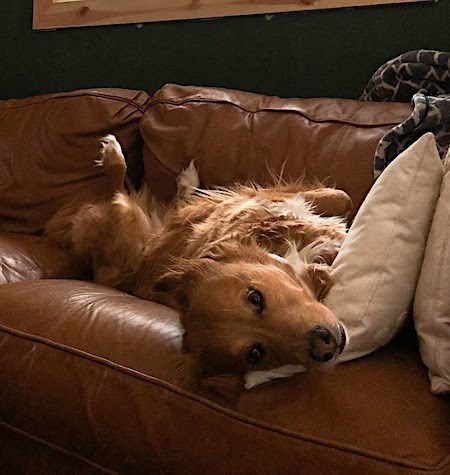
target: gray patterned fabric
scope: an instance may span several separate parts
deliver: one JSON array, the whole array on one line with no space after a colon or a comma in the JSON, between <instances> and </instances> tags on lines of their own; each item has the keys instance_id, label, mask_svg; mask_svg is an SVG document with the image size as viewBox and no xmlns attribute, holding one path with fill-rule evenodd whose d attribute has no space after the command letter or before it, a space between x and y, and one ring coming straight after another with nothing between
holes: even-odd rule
<instances>
[{"instance_id":1,"label":"gray patterned fabric","mask_svg":"<svg viewBox=\"0 0 450 475\"><path fill-rule=\"evenodd\" d=\"M422 49L405 53L389 61L379 68L374 74L361 95L360 100L369 101L383 101L412 102L413 112L404 122L396 126L381 139L375 152L374 167L375 177L378 177L390 162L423 134L427 132L434 132L440 155L443 159L450 145L450 53Z\"/></svg>"}]
</instances>

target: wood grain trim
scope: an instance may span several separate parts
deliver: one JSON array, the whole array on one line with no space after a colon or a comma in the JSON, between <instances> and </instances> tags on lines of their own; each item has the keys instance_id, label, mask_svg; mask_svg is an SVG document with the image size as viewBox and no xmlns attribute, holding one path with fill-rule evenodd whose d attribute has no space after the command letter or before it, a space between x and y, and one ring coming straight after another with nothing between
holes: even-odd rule
<instances>
[{"instance_id":1,"label":"wood grain trim","mask_svg":"<svg viewBox=\"0 0 450 475\"><path fill-rule=\"evenodd\" d=\"M80 0L34 0L33 15L33 29L49 29L114 24L135 23L187 19L257 14L266 14L291 11L297 11L371 5L377 4L410 3L414 1L431 1L429 0L292 0L288 2L284 0L264 0L260 1L230 0Z\"/></svg>"}]
</instances>

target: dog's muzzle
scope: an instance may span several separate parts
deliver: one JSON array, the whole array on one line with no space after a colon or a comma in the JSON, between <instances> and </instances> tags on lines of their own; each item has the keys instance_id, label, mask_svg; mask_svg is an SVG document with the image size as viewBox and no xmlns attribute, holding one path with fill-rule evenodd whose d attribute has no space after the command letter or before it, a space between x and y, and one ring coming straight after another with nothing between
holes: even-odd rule
<instances>
[{"instance_id":1,"label":"dog's muzzle","mask_svg":"<svg viewBox=\"0 0 450 475\"><path fill-rule=\"evenodd\" d=\"M331 360L336 356L342 353L346 345L347 339L345 328L340 323L337 331L332 331L326 327L322 326L316 326L308 334L310 352L309 352L312 359L319 362L326 362Z\"/></svg>"}]
</instances>

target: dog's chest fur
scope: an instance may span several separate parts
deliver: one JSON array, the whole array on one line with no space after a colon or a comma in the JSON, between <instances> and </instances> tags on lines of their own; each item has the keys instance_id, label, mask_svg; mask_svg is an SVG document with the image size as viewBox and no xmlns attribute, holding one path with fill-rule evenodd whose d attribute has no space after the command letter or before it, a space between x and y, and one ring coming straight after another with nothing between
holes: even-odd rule
<instances>
[{"instance_id":1,"label":"dog's chest fur","mask_svg":"<svg viewBox=\"0 0 450 475\"><path fill-rule=\"evenodd\" d=\"M192 224L192 234L191 241L217 244L222 241L231 240L242 242L253 241L266 248L269 252L282 256L286 254L292 245L300 251L314 241L316 236L326 234L332 247L337 247L341 242L345 234L346 227L343 219L335 217L323 217L314 213L311 205L307 203L300 193L284 198L272 199L266 196L262 196L250 188L243 187L236 190L199 190L189 206L199 207L203 209L203 218Z\"/></svg>"}]
</instances>

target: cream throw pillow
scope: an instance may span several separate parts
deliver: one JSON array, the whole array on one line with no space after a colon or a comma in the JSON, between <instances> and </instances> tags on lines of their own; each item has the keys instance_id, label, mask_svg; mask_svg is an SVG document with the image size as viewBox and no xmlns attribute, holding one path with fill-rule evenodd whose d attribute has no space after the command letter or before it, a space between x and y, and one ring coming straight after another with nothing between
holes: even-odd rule
<instances>
[{"instance_id":1,"label":"cream throw pillow","mask_svg":"<svg viewBox=\"0 0 450 475\"><path fill-rule=\"evenodd\" d=\"M349 345L342 355L340 361L345 361L363 356L387 344L403 325L412 302L422 263L427 237L438 198L443 175L443 167L438 154L433 134L429 133L423 136L395 159L386 169L373 186L361 207L352 225L332 268L333 285L324 302L345 324L349 333Z\"/></svg>"},{"instance_id":2,"label":"cream throw pillow","mask_svg":"<svg viewBox=\"0 0 450 475\"><path fill-rule=\"evenodd\" d=\"M426 247L425 254L414 300L414 322L419 339L419 343L422 359L428 369L432 392L441 393L450 392L450 152L446 156L445 173L441 187L440 197L437 204Z\"/></svg>"}]
</instances>

